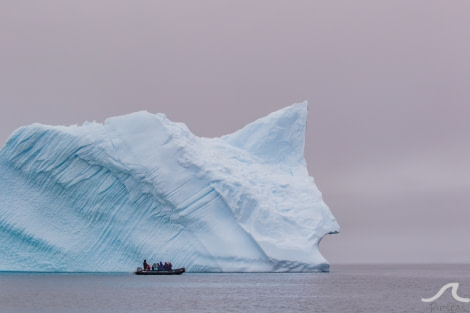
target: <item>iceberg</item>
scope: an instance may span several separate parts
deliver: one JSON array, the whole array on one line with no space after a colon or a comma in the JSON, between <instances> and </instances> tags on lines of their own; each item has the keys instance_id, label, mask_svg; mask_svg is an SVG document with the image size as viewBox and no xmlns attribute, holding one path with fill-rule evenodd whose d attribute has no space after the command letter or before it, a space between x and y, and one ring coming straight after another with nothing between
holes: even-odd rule
<instances>
[{"instance_id":1,"label":"iceberg","mask_svg":"<svg viewBox=\"0 0 470 313\"><path fill-rule=\"evenodd\" d=\"M302 102L272 113L231 134L213 139L195 136L184 124L172 122L163 114L153 114L143 111L107 119L104 123L86 122L82 125L56 126L34 124L20 128L12 134L0 152L0 271L115 272L133 271L145 258L151 262L170 261L177 267L185 267L188 272L282 272L329 271L329 264L319 251L319 243L326 234L338 233L339 227L307 170L304 154L305 136L308 103Z\"/></svg>"}]
</instances>

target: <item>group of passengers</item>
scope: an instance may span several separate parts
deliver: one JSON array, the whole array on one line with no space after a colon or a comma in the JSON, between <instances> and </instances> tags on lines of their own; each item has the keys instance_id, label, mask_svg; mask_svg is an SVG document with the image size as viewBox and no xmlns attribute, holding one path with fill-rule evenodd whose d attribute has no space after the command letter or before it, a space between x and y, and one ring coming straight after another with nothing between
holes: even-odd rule
<instances>
[{"instance_id":1,"label":"group of passengers","mask_svg":"<svg viewBox=\"0 0 470 313\"><path fill-rule=\"evenodd\" d=\"M153 264L150 268L150 266L145 259L143 263L144 270L161 271L171 271L172 269L172 263L170 262L166 262L163 264L160 260L159 264L158 262Z\"/></svg>"}]
</instances>

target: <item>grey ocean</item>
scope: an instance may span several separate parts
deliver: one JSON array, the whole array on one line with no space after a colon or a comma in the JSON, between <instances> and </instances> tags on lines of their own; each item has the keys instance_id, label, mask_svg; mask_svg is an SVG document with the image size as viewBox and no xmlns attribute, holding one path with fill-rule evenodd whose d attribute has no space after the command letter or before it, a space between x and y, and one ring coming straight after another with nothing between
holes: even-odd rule
<instances>
[{"instance_id":1,"label":"grey ocean","mask_svg":"<svg viewBox=\"0 0 470 313\"><path fill-rule=\"evenodd\" d=\"M18 273L6 272L0 273L0 313L41 312L110 312L114 313L133 312L348 312L470 312L470 304L457 301L452 297L449 289L438 299L430 303L421 302L421 298L431 298L446 284L452 282L459 282L458 295L467 298L470 294L470 265L332 265L330 273L292 273L272 274L264 273L196 274L186 273L180 276L138 276L127 273L92 274L88 273Z\"/></svg>"}]
</instances>

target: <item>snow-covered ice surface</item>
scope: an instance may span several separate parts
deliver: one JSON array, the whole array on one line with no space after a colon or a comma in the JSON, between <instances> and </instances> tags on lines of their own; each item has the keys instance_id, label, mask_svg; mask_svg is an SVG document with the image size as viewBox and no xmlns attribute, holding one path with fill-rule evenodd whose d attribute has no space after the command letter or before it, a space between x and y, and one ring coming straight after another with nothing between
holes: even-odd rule
<instances>
[{"instance_id":1,"label":"snow-covered ice surface","mask_svg":"<svg viewBox=\"0 0 470 313\"><path fill-rule=\"evenodd\" d=\"M133 271L145 258L151 262L169 260L177 267L185 267L189 272L328 271L328 264L317 248L324 235L338 232L339 227L307 170L304 155L305 131L308 106L305 102L290 106L251 123L235 133L218 138L200 138L191 133L185 125L168 120L165 115L142 112L107 119L104 123L85 123L81 126L50 126L35 124L15 130L0 152L0 271Z\"/></svg>"}]
</instances>

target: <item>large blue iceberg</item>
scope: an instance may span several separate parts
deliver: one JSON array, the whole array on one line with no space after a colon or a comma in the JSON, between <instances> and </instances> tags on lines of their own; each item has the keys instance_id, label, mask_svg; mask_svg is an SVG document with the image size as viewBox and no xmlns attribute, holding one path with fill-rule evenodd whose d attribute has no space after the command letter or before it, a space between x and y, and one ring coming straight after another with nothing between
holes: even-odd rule
<instances>
[{"instance_id":1,"label":"large blue iceberg","mask_svg":"<svg viewBox=\"0 0 470 313\"><path fill-rule=\"evenodd\" d=\"M304 155L305 134L308 106L306 102L290 106L251 123L235 133L218 138L201 138L192 134L184 124L171 122L165 115L142 112L107 119L104 124L87 122L80 126L50 126L35 124L15 130L0 152L0 271L132 271L145 259L152 261L171 261L175 267L185 267L189 272L235 272L328 271L329 266L317 247L324 235L338 232L339 227L307 170Z\"/></svg>"}]
</instances>

